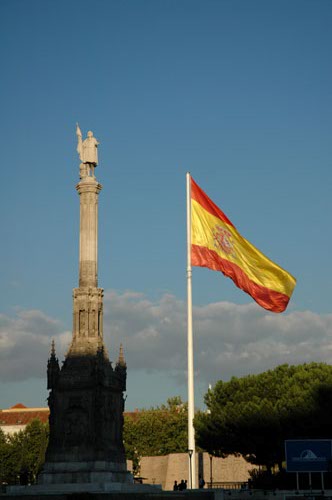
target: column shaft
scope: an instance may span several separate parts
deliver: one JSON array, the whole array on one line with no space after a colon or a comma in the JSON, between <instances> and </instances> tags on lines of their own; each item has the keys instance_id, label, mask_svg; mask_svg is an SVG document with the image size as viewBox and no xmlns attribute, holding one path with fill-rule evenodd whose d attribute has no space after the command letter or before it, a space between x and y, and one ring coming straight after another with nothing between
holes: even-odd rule
<instances>
[{"instance_id":1,"label":"column shaft","mask_svg":"<svg viewBox=\"0 0 332 500\"><path fill-rule=\"evenodd\" d=\"M76 188L80 196L80 236L79 259L79 287L98 287L98 196L102 186L94 179L88 176L87 180L81 181Z\"/></svg>"}]
</instances>

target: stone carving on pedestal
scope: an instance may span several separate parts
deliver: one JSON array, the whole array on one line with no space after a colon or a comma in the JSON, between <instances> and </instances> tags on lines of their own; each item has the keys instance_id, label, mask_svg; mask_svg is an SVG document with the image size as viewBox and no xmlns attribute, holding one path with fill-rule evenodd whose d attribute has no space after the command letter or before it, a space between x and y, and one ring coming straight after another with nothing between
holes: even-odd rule
<instances>
[{"instance_id":1,"label":"stone carving on pedestal","mask_svg":"<svg viewBox=\"0 0 332 500\"><path fill-rule=\"evenodd\" d=\"M98 142L90 131L86 139L82 142L82 134L77 124L78 151L81 162L80 169L80 181L76 187L80 201L79 287L73 289L73 331L71 343L61 369L57 358L53 341L47 368L47 375L49 394L48 402L50 410L50 436L45 465L38 479L39 485L48 485L76 483L132 483L132 475L127 471L123 440L123 430L124 392L126 388L126 364L121 345L118 359L114 367L110 361L103 342L103 289L98 287L98 247L98 197L102 187L95 178L94 171L98 163L97 150Z\"/></svg>"}]
</instances>

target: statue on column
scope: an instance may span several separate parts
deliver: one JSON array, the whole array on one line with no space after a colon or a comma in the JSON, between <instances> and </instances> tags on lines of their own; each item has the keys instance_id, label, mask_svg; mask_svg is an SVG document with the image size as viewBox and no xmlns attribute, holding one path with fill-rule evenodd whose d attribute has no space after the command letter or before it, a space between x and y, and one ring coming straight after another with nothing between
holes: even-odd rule
<instances>
[{"instance_id":1,"label":"statue on column","mask_svg":"<svg viewBox=\"0 0 332 500\"><path fill-rule=\"evenodd\" d=\"M80 170L80 179L88 176L95 177L94 172L95 167L98 165L98 154L97 150L99 143L97 139L93 135L93 131L88 131L87 137L83 142L82 137L82 133L78 124L77 123L76 133L78 141L77 147L77 151L79 155L81 161Z\"/></svg>"}]
</instances>

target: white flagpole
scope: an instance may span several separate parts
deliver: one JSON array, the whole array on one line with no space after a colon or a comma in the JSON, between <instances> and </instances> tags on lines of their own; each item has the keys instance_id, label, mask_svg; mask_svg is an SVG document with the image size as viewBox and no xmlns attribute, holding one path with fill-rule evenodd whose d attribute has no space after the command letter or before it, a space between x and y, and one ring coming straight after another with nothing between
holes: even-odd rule
<instances>
[{"instance_id":1,"label":"white flagpole","mask_svg":"<svg viewBox=\"0 0 332 500\"><path fill-rule=\"evenodd\" d=\"M194 371L193 348L192 310L192 280L191 257L191 179L190 174L188 171L186 175L187 195L187 345L188 367L188 442L189 468L189 488L196 489L196 472L195 442L195 438L193 422L194 416Z\"/></svg>"}]
</instances>

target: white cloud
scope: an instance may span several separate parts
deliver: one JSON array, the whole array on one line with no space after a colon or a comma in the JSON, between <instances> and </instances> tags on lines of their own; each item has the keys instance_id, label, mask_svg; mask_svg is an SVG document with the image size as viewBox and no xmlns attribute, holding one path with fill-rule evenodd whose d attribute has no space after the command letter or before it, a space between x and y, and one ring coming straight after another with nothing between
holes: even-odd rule
<instances>
[{"instance_id":1,"label":"white cloud","mask_svg":"<svg viewBox=\"0 0 332 500\"><path fill-rule=\"evenodd\" d=\"M295 311L280 315L266 312L254 303L239 305L227 302L221 302L193 308L193 314L195 371L199 380L205 384L212 383L220 379L226 380L233 376L240 376L250 373L257 373L284 363L295 364L314 361L332 363L332 314L320 315L310 311ZM171 295L164 295L157 301L149 301L144 295L127 292L120 294L110 290L105 295L105 337L110 344L116 346L123 342L129 370L146 370L162 372L184 382L186 369L186 304ZM116 355L113 350L113 360Z\"/></svg>"},{"instance_id":2,"label":"white cloud","mask_svg":"<svg viewBox=\"0 0 332 500\"><path fill-rule=\"evenodd\" d=\"M206 386L220 379L226 380L231 377L260 372L283 363L294 364L314 361L332 363L332 314L320 315L310 311L295 311L279 315L266 312L254 303L239 305L227 302L220 302L194 308L194 345L195 369L197 380ZM156 300L149 300L144 294L131 291L124 292L106 291L104 299L104 330L105 342L112 360L116 362L120 343L123 343L129 373L137 372L158 373L174 379L174 385L184 383L186 378L186 304L168 293ZM45 377L47 361L51 338L55 339L59 358L66 352L72 334L64 329L61 323L39 311L17 311L15 318L0 314L0 381L22 380L32 377Z\"/></svg>"},{"instance_id":3,"label":"white cloud","mask_svg":"<svg viewBox=\"0 0 332 500\"><path fill-rule=\"evenodd\" d=\"M24 380L33 377L46 377L46 367L51 339L58 341L59 346L63 350L64 344L68 344L70 337L70 332L64 332L59 321L49 317L42 312L37 310L19 310L14 317L6 316L0 313L0 380L3 382Z\"/></svg>"}]
</instances>

